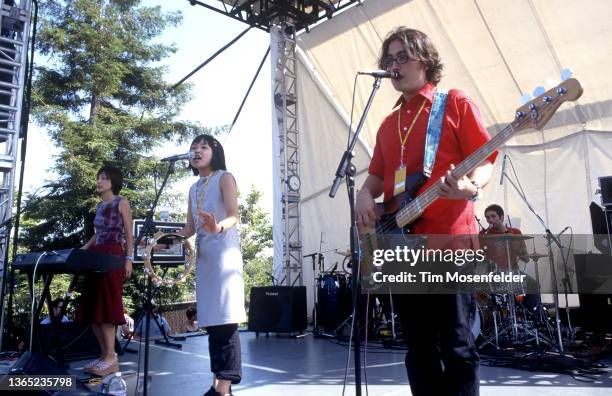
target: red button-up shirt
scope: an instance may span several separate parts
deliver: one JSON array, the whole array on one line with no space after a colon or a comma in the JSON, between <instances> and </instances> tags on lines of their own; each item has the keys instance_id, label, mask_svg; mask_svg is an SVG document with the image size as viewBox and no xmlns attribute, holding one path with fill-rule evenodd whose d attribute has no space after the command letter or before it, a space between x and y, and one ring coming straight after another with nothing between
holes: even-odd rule
<instances>
[{"instance_id":1,"label":"red button-up shirt","mask_svg":"<svg viewBox=\"0 0 612 396\"><path fill-rule=\"evenodd\" d=\"M385 202L393 196L395 172L400 165L400 139L398 133L398 113L402 111L401 119L402 137L406 133L402 128L409 128L423 101L425 104L406 142L404 150L404 161L407 175L423 171L423 163L426 129L436 87L429 82L409 101L405 103L402 96L396 105L403 104L384 119L378 131L373 155L368 172L379 177L384 181L384 196ZM452 163L456 166L490 139L477 107L462 91L452 89L448 94L439 145L431 177L421 189L419 193L443 177ZM414 232L424 234L477 234L477 227L474 217L473 203L467 200L458 200L438 199L425 210L421 219L414 224ZM497 155L497 150L487 158L493 163Z\"/></svg>"},{"instance_id":2,"label":"red button-up shirt","mask_svg":"<svg viewBox=\"0 0 612 396\"><path fill-rule=\"evenodd\" d=\"M527 254L527 248L524 240L510 241L507 243L502 239L497 240L494 238L480 238L480 247L486 250L486 257L491 260L496 265L498 270L510 270L517 271L516 265L518 261L518 258ZM515 228L507 227L505 232L499 232L492 230L484 230L479 233L482 236L502 236L506 234L522 235L521 231ZM510 249L510 259L511 267L508 266L508 254L507 249Z\"/></svg>"}]
</instances>

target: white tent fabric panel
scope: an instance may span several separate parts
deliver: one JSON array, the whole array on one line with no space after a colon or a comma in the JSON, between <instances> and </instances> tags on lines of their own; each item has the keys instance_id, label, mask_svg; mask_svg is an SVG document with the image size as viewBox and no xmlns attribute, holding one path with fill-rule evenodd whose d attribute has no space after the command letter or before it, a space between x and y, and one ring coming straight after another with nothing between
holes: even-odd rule
<instances>
[{"instance_id":1,"label":"white tent fabric panel","mask_svg":"<svg viewBox=\"0 0 612 396\"><path fill-rule=\"evenodd\" d=\"M588 207L590 200L600 201L596 194L598 177L612 175L612 69L604 66L612 63L612 48L608 42L612 32L608 21L612 19L612 8L607 0L594 0L586 3L576 0L519 0L508 2L484 0L366 0L361 5L346 10L298 37L298 45L303 56L298 75L300 108L303 248L305 254L319 250L320 232L324 233L323 251L348 246L348 205L343 191L333 201L326 196L339 158L346 144L346 116L350 114L354 77L356 71L377 69L376 62L382 41L387 33L396 26L405 25L421 30L428 34L438 49L445 67L441 88L462 88L479 107L489 132L494 135L512 121L522 94L532 92L538 85L548 89L558 84L562 69L571 68L585 90L579 101L563 104L543 131L528 130L519 133L501 149L490 185L485 188L476 211L481 218L485 206L491 203L501 203L512 217L520 219L522 230L527 233L540 233L542 228L509 184L498 186L503 154L510 155L530 203L555 232L570 224L576 233L589 233L591 228ZM368 147L360 146L356 164L359 172L364 175L379 123L391 110L399 95L386 80L377 95L361 135ZM356 120L362 113L373 83L371 77L360 77L357 82L355 110ZM329 255L328 265L337 259Z\"/></svg>"},{"instance_id":2,"label":"white tent fabric panel","mask_svg":"<svg viewBox=\"0 0 612 396\"><path fill-rule=\"evenodd\" d=\"M331 98L326 95L326 89L308 69L304 62L298 61L298 68L300 100L299 105L301 140L300 157L301 171L301 217L303 253L307 255L319 251L321 237L323 241L321 248L325 258L325 270L329 271L337 261L341 269L343 257L331 250L346 251L349 247L349 216L347 190L343 182L334 199L327 197L335 174L336 168L346 146L348 129L348 124L342 116L333 110ZM307 288L309 307L309 313L312 309L314 276L311 259L303 259L303 283ZM353 163L362 170L369 162L370 156L365 145L358 140L354 150L355 156ZM357 177L356 185L359 186L364 182L365 172Z\"/></svg>"},{"instance_id":3,"label":"white tent fabric panel","mask_svg":"<svg viewBox=\"0 0 612 396\"><path fill-rule=\"evenodd\" d=\"M513 187L505 179L503 188L499 184L501 173L501 156L505 154L511 159L506 168L506 173L516 182L514 170L530 204L552 230L559 230L568 225L572 226L575 234L587 234L592 233L588 206L591 200L600 201L594 194L596 190L599 176L612 174L612 133L607 132L582 131L558 140L540 145L528 146L508 146L502 151L488 187L483 190L483 196L476 206L476 216L483 218L483 210L491 203L498 203L503 206L509 216L520 219L522 229L524 233L543 233L544 229Z\"/></svg>"}]
</instances>

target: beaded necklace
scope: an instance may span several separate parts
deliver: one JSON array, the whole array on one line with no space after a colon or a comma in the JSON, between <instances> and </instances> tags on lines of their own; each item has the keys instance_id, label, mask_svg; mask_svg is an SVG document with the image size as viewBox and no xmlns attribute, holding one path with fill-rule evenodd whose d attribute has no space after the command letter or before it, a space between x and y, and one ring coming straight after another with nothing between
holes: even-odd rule
<instances>
[{"instance_id":1,"label":"beaded necklace","mask_svg":"<svg viewBox=\"0 0 612 396\"><path fill-rule=\"evenodd\" d=\"M198 183L196 198L196 209L201 210L201 206L210 181L216 172L214 170L202 183L201 179Z\"/></svg>"}]
</instances>

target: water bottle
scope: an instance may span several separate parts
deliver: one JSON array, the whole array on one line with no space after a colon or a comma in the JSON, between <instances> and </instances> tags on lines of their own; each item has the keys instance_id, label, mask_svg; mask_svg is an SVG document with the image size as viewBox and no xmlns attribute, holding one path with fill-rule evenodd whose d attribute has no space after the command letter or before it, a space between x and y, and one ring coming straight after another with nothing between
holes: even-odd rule
<instances>
[{"instance_id":1,"label":"water bottle","mask_svg":"<svg viewBox=\"0 0 612 396\"><path fill-rule=\"evenodd\" d=\"M116 372L110 380L108 384L107 392L109 395L120 396L127 396L127 384L123 379L120 372Z\"/></svg>"}]
</instances>

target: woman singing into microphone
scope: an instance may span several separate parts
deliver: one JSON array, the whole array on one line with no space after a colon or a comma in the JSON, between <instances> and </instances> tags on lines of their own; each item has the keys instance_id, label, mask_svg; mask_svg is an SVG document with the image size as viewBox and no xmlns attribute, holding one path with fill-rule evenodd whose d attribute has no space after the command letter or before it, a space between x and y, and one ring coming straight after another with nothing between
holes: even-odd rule
<instances>
[{"instance_id":1,"label":"woman singing into microphone","mask_svg":"<svg viewBox=\"0 0 612 396\"><path fill-rule=\"evenodd\" d=\"M193 141L190 148L190 165L195 176L199 176L199 180L191 186L189 193L186 226L177 233L187 238L196 233L196 284L197 318L199 326L205 327L209 335L209 351L213 376L213 386L204 394L207 396L230 395L230 385L239 383L241 379L241 354L238 324L247 320L244 305L244 287L242 273L243 263L240 248L238 232L236 228L238 221L237 187L233 175L226 171L224 150L218 140L208 135L199 135Z\"/></svg>"}]
</instances>

